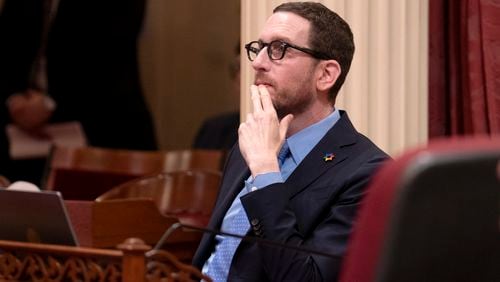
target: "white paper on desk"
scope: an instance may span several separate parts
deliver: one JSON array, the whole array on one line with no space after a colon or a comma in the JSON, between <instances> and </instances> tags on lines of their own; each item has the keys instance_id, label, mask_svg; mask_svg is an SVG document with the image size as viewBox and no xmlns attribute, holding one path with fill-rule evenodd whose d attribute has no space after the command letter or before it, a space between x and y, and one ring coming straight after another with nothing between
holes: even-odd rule
<instances>
[{"instance_id":1,"label":"white paper on desk","mask_svg":"<svg viewBox=\"0 0 500 282\"><path fill-rule=\"evenodd\" d=\"M24 159L44 157L48 155L52 145L58 145L68 147L78 147L87 146L86 137L80 122L73 121L75 122L54 123L46 126L42 129L50 138L39 138L31 135L22 130L15 125L11 124L6 126L6 130L10 145L9 149L10 157L13 159Z\"/></svg>"}]
</instances>

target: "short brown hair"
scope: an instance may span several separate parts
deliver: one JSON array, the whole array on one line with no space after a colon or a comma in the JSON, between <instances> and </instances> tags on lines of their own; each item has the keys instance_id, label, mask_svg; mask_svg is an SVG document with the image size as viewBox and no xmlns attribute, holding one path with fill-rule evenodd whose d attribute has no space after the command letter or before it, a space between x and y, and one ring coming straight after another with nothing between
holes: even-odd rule
<instances>
[{"instance_id":1,"label":"short brown hair","mask_svg":"<svg viewBox=\"0 0 500 282\"><path fill-rule=\"evenodd\" d=\"M274 9L272 13L281 12L290 12L306 19L311 23L311 29L309 39L310 48L316 51L326 54L330 57L335 59L339 64L341 68L341 74L329 92L329 98L332 103L335 99L349 71L355 49L352 32L348 24L340 16L323 5L319 3L309 2L290 2L281 4Z\"/></svg>"}]
</instances>

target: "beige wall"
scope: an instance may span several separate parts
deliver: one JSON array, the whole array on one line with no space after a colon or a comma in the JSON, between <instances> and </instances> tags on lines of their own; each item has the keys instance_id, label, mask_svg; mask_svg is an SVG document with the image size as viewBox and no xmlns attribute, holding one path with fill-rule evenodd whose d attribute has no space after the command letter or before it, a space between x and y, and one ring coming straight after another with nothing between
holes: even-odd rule
<instances>
[{"instance_id":1,"label":"beige wall","mask_svg":"<svg viewBox=\"0 0 500 282\"><path fill-rule=\"evenodd\" d=\"M396 154L413 145L427 142L427 44L428 0L324 0L319 1L338 13L350 24L354 34L356 51L352 67L337 102L336 107L347 110L356 127L389 153ZM270 0L242 0L242 42L248 42L257 38L266 18L271 14L273 7L284 1ZM243 117L250 109L249 86L253 79L253 73L246 59L242 67L242 97L241 104Z\"/></svg>"},{"instance_id":2,"label":"beige wall","mask_svg":"<svg viewBox=\"0 0 500 282\"><path fill-rule=\"evenodd\" d=\"M228 65L233 56L240 34L240 2L233 0L203 1L194 0L149 0L144 28L140 41L140 58L143 86L156 122L157 138L162 149L186 148L190 146L195 133L204 118L214 114L239 108L238 98L231 94L231 85L228 73Z\"/></svg>"}]
</instances>

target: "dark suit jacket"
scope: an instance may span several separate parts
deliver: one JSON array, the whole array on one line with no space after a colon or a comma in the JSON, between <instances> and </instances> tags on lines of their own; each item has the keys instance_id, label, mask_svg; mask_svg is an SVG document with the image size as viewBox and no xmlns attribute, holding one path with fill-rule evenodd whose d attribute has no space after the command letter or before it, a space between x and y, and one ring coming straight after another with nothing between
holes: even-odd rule
<instances>
[{"instance_id":1,"label":"dark suit jacket","mask_svg":"<svg viewBox=\"0 0 500 282\"><path fill-rule=\"evenodd\" d=\"M238 141L238 130L240 122L240 114L239 111L236 112L225 113L206 119L197 132L195 139L193 143L193 148L206 149L229 150Z\"/></svg>"},{"instance_id":2,"label":"dark suit jacket","mask_svg":"<svg viewBox=\"0 0 500 282\"><path fill-rule=\"evenodd\" d=\"M373 173L388 156L368 139L355 130L345 112L341 111L341 119L327 133L292 173L285 183L273 184L242 197L242 202L252 226L251 235L283 243L315 249L338 256L338 258L332 258L243 241L238 248L231 264L228 281L333 281L337 278L341 261L359 204ZM225 214L236 196L242 190L244 181L249 175L249 170L237 146L230 152L219 194L209 225L213 229L219 229ZM192 263L201 269L215 247L214 235L205 233ZM325 161L323 157L332 152L335 156L332 161Z\"/></svg>"}]
</instances>

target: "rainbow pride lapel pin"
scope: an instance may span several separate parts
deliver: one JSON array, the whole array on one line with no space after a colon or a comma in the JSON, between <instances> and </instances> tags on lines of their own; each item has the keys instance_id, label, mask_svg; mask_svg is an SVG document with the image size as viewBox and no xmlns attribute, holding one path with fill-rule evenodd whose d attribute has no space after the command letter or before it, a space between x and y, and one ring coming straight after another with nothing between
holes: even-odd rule
<instances>
[{"instance_id":1,"label":"rainbow pride lapel pin","mask_svg":"<svg viewBox=\"0 0 500 282\"><path fill-rule=\"evenodd\" d=\"M336 156L332 153L327 153L323 158L324 161L327 162L332 161L335 157Z\"/></svg>"}]
</instances>

